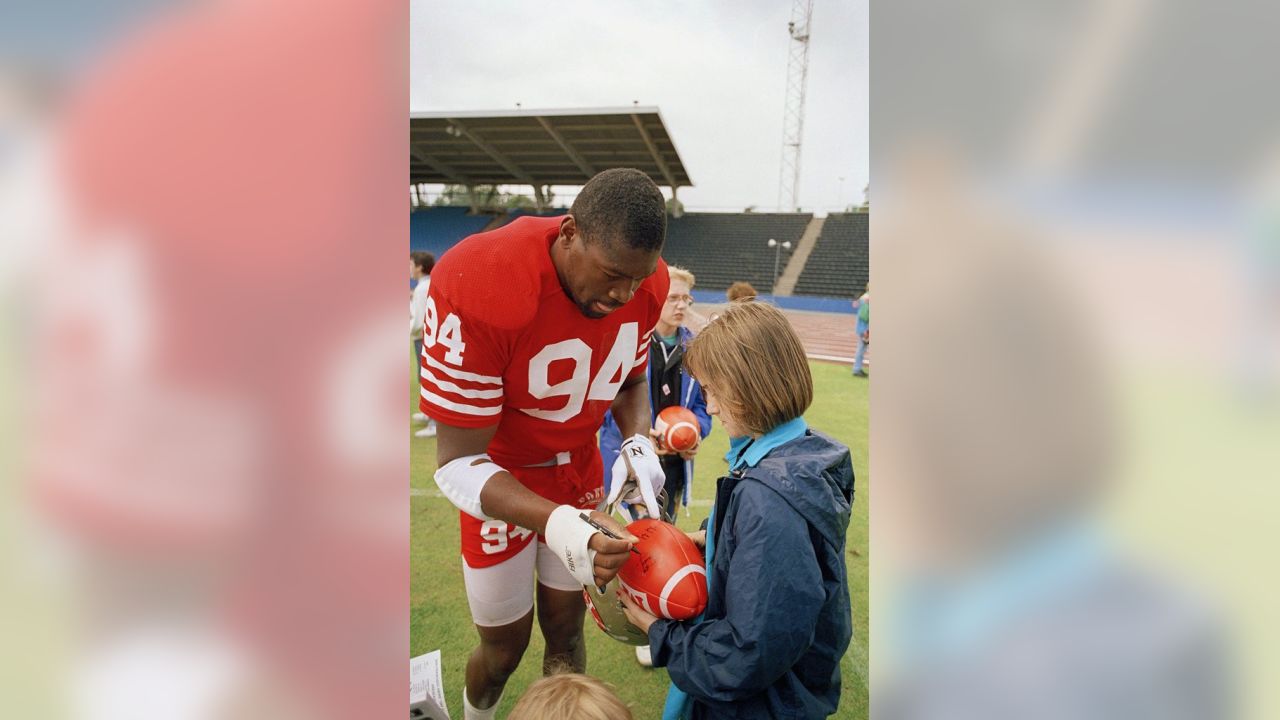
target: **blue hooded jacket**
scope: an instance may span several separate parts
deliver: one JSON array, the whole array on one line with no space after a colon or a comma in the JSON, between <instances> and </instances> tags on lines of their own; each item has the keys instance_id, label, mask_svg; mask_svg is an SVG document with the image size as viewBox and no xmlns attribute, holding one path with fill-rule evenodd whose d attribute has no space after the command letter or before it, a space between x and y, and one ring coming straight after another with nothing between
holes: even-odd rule
<instances>
[{"instance_id":1,"label":"blue hooded jacket","mask_svg":"<svg viewBox=\"0 0 1280 720\"><path fill-rule=\"evenodd\" d=\"M805 429L802 435L771 449L753 465L745 463L718 480L711 542L716 546L708 572L709 600L700 623L657 620L648 630L654 666L665 666L674 684L691 697L693 720L717 718L823 718L837 711L840 692L840 663L852 636L851 608L844 555L855 479L848 449L820 433Z\"/></svg>"}]
</instances>

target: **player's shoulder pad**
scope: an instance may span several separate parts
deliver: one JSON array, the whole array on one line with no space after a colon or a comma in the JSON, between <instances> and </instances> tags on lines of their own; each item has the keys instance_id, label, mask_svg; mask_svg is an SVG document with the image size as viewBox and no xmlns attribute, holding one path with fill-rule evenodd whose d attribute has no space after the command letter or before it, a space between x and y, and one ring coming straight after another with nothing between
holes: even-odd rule
<instances>
[{"instance_id":1,"label":"player's shoulder pad","mask_svg":"<svg viewBox=\"0 0 1280 720\"><path fill-rule=\"evenodd\" d=\"M540 265L532 251L538 248L536 243L523 242L510 232L504 232L510 225L496 230L467 237L443 255L431 273L432 288L438 290L465 319L501 330L511 330L525 327L536 313L541 291Z\"/></svg>"}]
</instances>

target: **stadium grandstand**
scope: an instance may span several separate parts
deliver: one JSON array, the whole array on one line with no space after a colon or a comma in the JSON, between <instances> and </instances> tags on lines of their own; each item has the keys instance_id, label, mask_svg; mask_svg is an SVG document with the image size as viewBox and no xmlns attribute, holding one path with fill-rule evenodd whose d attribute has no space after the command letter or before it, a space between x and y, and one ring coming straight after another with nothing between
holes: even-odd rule
<instances>
[{"instance_id":1,"label":"stadium grandstand","mask_svg":"<svg viewBox=\"0 0 1280 720\"><path fill-rule=\"evenodd\" d=\"M552 207L551 186L580 186L595 173L613 167L635 167L649 174L660 186L670 189L672 210L664 259L690 269L698 277L698 290L721 292L735 281L745 280L782 305L847 312L848 303L806 304L802 298L848 299L862 294L868 280L868 213L834 213L822 219L810 213L715 212L680 212L678 188L693 185L657 108L639 106L607 109L410 113L411 249L432 252L438 258L461 239L475 233L495 229L525 215L558 215L568 210ZM532 188L532 198L517 208L485 205L483 194L472 191L479 186L520 186ZM428 202L427 185L465 188L462 192ZM769 240L790 244L787 252L770 249Z\"/></svg>"},{"instance_id":2,"label":"stadium grandstand","mask_svg":"<svg viewBox=\"0 0 1280 720\"><path fill-rule=\"evenodd\" d=\"M799 242L806 228L813 219L812 214L778 213L690 213L669 220L667 240L663 255L668 262L690 269L697 276L699 289L723 291L735 281L744 280L763 292L772 287L774 282L775 252L767 249L768 240Z\"/></svg>"},{"instance_id":3,"label":"stadium grandstand","mask_svg":"<svg viewBox=\"0 0 1280 720\"><path fill-rule=\"evenodd\" d=\"M868 281L869 259L869 213L833 213L827 217L815 245L798 277L794 290L796 295L857 297L865 290Z\"/></svg>"},{"instance_id":4,"label":"stadium grandstand","mask_svg":"<svg viewBox=\"0 0 1280 720\"><path fill-rule=\"evenodd\" d=\"M488 214L473 214L468 207L437 207L429 210L411 213L410 230L410 251L428 251L438 258L459 240L470 235L483 231L496 221L499 216Z\"/></svg>"}]
</instances>

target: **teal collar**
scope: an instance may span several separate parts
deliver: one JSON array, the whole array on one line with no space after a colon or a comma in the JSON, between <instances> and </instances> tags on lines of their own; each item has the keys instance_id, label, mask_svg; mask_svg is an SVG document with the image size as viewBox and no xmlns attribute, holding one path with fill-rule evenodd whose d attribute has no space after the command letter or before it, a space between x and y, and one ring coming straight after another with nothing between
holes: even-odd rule
<instances>
[{"instance_id":1,"label":"teal collar","mask_svg":"<svg viewBox=\"0 0 1280 720\"><path fill-rule=\"evenodd\" d=\"M754 467L771 451L781 445L803 436L808 428L802 417L797 417L775 427L764 435L756 439L745 436L731 438L729 450L725 457L733 470L743 467Z\"/></svg>"}]
</instances>

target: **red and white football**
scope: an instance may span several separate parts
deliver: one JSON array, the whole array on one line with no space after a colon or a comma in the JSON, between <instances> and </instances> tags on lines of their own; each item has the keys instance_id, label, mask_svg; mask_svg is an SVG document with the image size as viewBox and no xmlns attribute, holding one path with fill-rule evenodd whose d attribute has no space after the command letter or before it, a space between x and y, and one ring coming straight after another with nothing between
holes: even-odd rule
<instances>
[{"instance_id":1,"label":"red and white football","mask_svg":"<svg viewBox=\"0 0 1280 720\"><path fill-rule=\"evenodd\" d=\"M659 434L663 444L667 449L679 452L684 452L692 449L697 446L700 440L699 425L696 417L692 411L681 406L671 406L660 411L655 422L655 429Z\"/></svg>"},{"instance_id":2,"label":"red and white football","mask_svg":"<svg viewBox=\"0 0 1280 720\"><path fill-rule=\"evenodd\" d=\"M658 617L679 620L689 619L704 611L707 601L706 573L702 552L684 533L672 525L655 519L641 519L630 524L626 530L638 538L635 551L620 570L617 576L623 590L640 606Z\"/></svg>"}]
</instances>

